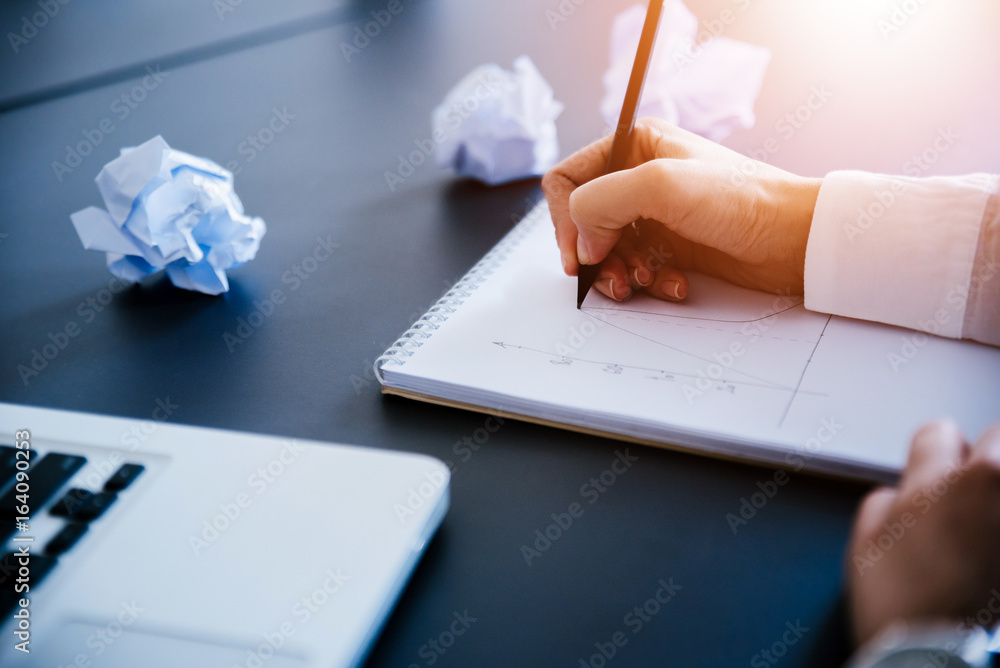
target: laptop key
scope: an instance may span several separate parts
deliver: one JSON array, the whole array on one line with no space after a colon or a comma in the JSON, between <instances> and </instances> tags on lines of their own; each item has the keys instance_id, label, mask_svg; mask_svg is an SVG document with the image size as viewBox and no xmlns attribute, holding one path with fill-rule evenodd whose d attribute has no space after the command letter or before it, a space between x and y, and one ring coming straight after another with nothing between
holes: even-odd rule
<instances>
[{"instance_id":1,"label":"laptop key","mask_svg":"<svg viewBox=\"0 0 1000 668\"><path fill-rule=\"evenodd\" d=\"M118 498L114 492L102 492L94 493L84 489L72 488L63 497L52 506L50 513L55 516L62 517L79 522L89 522L101 516L108 507Z\"/></svg>"},{"instance_id":2,"label":"laptop key","mask_svg":"<svg viewBox=\"0 0 1000 668\"><path fill-rule=\"evenodd\" d=\"M31 467L27 483L28 493L28 504L33 515L50 500L58 491L87 461L83 456L49 453ZM7 490L0 499L0 520L11 520L18 516L16 507L22 505L25 496L23 490L19 492L16 484Z\"/></svg>"},{"instance_id":3,"label":"laptop key","mask_svg":"<svg viewBox=\"0 0 1000 668\"><path fill-rule=\"evenodd\" d=\"M110 492L117 492L122 490L129 486L144 470L144 466L139 464L127 463L121 466L105 483L104 490Z\"/></svg>"},{"instance_id":4,"label":"laptop key","mask_svg":"<svg viewBox=\"0 0 1000 668\"><path fill-rule=\"evenodd\" d=\"M73 522L69 522L45 545L45 553L50 556L58 556L72 548L75 544L88 530L87 525Z\"/></svg>"},{"instance_id":5,"label":"laptop key","mask_svg":"<svg viewBox=\"0 0 1000 668\"><path fill-rule=\"evenodd\" d=\"M95 493L85 489L72 488L66 492L64 496L54 503L50 509L50 514L60 517L69 517L74 514L79 506L90 499Z\"/></svg>"},{"instance_id":6,"label":"laptop key","mask_svg":"<svg viewBox=\"0 0 1000 668\"><path fill-rule=\"evenodd\" d=\"M0 491L14 479L16 473L17 449L11 446L4 445L0 445Z\"/></svg>"}]
</instances>

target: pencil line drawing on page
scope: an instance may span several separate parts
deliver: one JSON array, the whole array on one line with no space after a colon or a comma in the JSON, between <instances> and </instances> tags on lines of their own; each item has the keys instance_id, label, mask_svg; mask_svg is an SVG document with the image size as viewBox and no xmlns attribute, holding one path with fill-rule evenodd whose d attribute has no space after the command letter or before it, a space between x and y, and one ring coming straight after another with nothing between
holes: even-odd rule
<instances>
[{"instance_id":1,"label":"pencil line drawing on page","mask_svg":"<svg viewBox=\"0 0 1000 668\"><path fill-rule=\"evenodd\" d=\"M800 390L810 361L821 340L831 316L806 311L801 296L776 295L746 289L709 276L692 274L688 299L678 303L665 302L638 292L627 302L615 302L592 290L580 310L593 325L581 330L579 345L564 345L549 349L520 341L493 341L507 351L546 356L552 366L587 365L597 374L637 374L649 382L683 383L689 401L707 392L723 392L740 402L741 390L768 391L774 395L765 402L756 404L773 413L774 422L779 428Z\"/></svg>"}]
</instances>

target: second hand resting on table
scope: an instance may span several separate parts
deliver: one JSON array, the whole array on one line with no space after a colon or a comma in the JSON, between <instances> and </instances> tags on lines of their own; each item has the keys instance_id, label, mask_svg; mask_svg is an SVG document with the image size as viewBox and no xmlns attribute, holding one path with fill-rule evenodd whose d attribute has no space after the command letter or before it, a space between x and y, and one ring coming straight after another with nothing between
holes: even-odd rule
<instances>
[{"instance_id":1,"label":"second hand resting on table","mask_svg":"<svg viewBox=\"0 0 1000 668\"><path fill-rule=\"evenodd\" d=\"M688 295L687 270L703 272L752 289L785 294L803 294L807 244L822 180L800 177L749 158L657 119L641 119L635 126L626 170L604 174L612 138L606 137L565 159L544 176L542 187L548 201L564 271L576 276L580 264L601 264L594 287L609 298L624 300L640 289L660 299L679 301ZM914 436L909 461L898 488L877 489L864 501L856 521L847 564L853 627L857 641L864 642L896 621L964 623L980 614L1000 584L1000 424L984 433L972 447L952 422L940 421L927 424ZM894 549L876 562L865 561L869 543L899 525L904 530ZM922 491L946 488L948 492L926 507L917 502Z\"/></svg>"}]
</instances>

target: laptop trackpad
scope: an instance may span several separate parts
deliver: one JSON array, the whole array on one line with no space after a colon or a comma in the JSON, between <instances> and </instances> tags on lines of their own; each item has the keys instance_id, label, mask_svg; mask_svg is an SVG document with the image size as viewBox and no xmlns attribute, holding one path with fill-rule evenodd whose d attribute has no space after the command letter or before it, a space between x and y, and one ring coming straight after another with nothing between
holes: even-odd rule
<instances>
[{"instance_id":1,"label":"laptop trackpad","mask_svg":"<svg viewBox=\"0 0 1000 668\"><path fill-rule=\"evenodd\" d=\"M261 638L259 644L238 647L215 644L211 641L152 634L123 629L116 637L110 637L109 626L75 622L62 624L52 637L56 642L38 643L49 647L34 646L32 654L38 651L38 665L65 666L87 666L93 668L177 668L183 666L265 666L269 668L302 668L306 662L275 649Z\"/></svg>"}]
</instances>

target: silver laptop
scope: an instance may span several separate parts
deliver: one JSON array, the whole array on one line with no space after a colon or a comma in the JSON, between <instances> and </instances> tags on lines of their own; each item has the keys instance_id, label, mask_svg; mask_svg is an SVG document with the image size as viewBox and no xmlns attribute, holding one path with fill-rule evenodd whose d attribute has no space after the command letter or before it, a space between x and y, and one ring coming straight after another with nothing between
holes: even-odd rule
<instances>
[{"instance_id":1,"label":"silver laptop","mask_svg":"<svg viewBox=\"0 0 1000 668\"><path fill-rule=\"evenodd\" d=\"M358 665L364 658L425 547L444 517L449 501L449 471L441 461L422 455L165 424L166 404L153 420L141 421L0 404L0 523L3 548L0 563L0 598L5 614L0 632L0 666L20 666L292 668Z\"/></svg>"}]
</instances>

